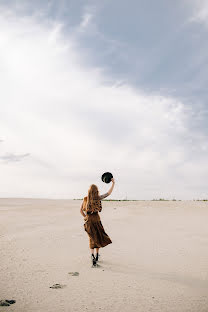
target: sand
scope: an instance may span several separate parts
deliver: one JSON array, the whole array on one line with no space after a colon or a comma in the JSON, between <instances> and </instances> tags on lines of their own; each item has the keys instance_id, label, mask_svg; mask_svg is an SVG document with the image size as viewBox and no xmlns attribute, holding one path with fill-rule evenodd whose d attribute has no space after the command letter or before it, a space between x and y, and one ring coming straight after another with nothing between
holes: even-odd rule
<instances>
[{"instance_id":1,"label":"sand","mask_svg":"<svg viewBox=\"0 0 208 312\"><path fill-rule=\"evenodd\" d=\"M81 202L75 200L0 199L0 299L15 299L16 303L7 307L0 307L0 311L24 312L93 311L123 312L127 311L194 312L208 312L208 202L180 201L173 201L103 202L103 210L101 214L102 222L106 231L111 238L113 243L100 250L101 255L100 266L92 269L88 245L88 238L83 226L84 221L79 211ZM62 288L49 288L55 284L61 284ZM74 275L68 272L79 272Z\"/></svg>"}]
</instances>

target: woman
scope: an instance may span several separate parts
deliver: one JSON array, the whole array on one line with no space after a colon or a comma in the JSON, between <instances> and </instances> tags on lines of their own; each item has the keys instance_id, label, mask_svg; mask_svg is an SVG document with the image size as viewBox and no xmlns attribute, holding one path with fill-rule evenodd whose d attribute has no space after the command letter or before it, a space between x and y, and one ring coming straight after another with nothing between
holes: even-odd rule
<instances>
[{"instance_id":1,"label":"woman","mask_svg":"<svg viewBox=\"0 0 208 312\"><path fill-rule=\"evenodd\" d=\"M104 247L113 242L106 233L101 222L100 217L98 212L101 212L102 208L101 200L105 198L111 194L115 185L115 181L112 177L112 185L108 192L100 196L97 186L93 184L90 187L88 191L88 196L84 197L81 207L80 212L84 218L85 221L84 228L87 233L89 237L89 244L91 255L92 263L95 267L99 257L99 248ZM94 249L96 249L96 258L94 253Z\"/></svg>"}]
</instances>

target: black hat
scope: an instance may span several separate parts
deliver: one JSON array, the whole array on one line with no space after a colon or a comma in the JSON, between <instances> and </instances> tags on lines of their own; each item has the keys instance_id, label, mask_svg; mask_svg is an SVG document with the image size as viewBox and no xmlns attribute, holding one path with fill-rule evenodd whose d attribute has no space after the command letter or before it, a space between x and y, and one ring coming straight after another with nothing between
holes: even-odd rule
<instances>
[{"instance_id":1,"label":"black hat","mask_svg":"<svg viewBox=\"0 0 208 312\"><path fill-rule=\"evenodd\" d=\"M110 183L112 178L113 178L113 175L109 172L105 172L102 176L101 178L103 182L108 183Z\"/></svg>"}]
</instances>

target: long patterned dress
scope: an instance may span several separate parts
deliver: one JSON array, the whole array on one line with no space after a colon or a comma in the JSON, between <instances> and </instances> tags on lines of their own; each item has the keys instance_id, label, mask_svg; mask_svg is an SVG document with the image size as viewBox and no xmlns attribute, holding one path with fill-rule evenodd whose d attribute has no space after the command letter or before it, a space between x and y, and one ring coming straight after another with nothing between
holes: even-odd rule
<instances>
[{"instance_id":1,"label":"long patterned dress","mask_svg":"<svg viewBox=\"0 0 208 312\"><path fill-rule=\"evenodd\" d=\"M98 211L100 212L102 210L101 199L105 198L109 194L105 194L100 196L98 201L97 202L98 207L93 212L93 208L90 212L88 210L87 215L86 221L84 224L84 229L87 233L89 237L89 243L90 249L104 247L112 243L111 239L110 238L105 231L101 221L100 218ZM86 212L86 209L87 197L84 197L83 208Z\"/></svg>"}]
</instances>

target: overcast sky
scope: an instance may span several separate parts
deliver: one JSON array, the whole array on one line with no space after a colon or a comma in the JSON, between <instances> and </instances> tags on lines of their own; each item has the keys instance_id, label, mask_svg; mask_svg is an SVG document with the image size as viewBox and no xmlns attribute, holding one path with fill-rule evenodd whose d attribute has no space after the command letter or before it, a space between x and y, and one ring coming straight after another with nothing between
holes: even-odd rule
<instances>
[{"instance_id":1,"label":"overcast sky","mask_svg":"<svg viewBox=\"0 0 208 312\"><path fill-rule=\"evenodd\" d=\"M97 184L102 194L110 187L101 181L101 174L106 171L112 172L116 181L115 191L110 198L145 199L163 198L189 199L208 198L207 184L208 168L208 2L204 0L133 0L129 1L113 0L92 1L88 0L56 0L16 1L0 0L0 197L80 198L85 196L91 183Z\"/></svg>"}]
</instances>

